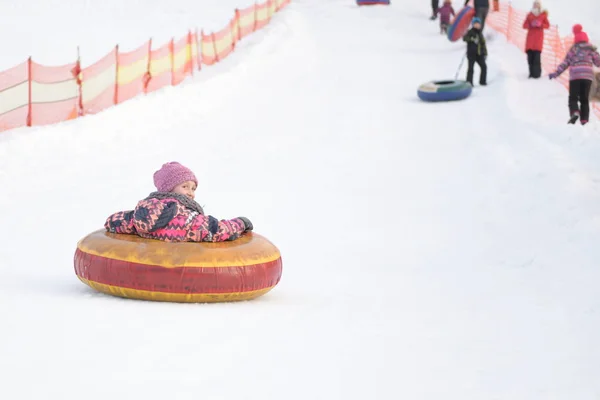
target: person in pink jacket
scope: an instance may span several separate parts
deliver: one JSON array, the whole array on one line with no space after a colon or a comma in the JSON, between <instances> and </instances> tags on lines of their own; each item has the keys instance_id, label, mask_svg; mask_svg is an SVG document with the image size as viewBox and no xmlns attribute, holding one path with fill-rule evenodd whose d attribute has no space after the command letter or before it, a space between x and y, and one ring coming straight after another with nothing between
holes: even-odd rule
<instances>
[{"instance_id":1,"label":"person in pink jacket","mask_svg":"<svg viewBox=\"0 0 600 400\"><path fill-rule=\"evenodd\" d=\"M440 16L440 34L446 34L448 29L449 23L450 25L451 16L455 16L455 12L453 8L450 0L444 0L443 6L436 11Z\"/></svg>"},{"instance_id":2,"label":"person in pink jacket","mask_svg":"<svg viewBox=\"0 0 600 400\"><path fill-rule=\"evenodd\" d=\"M561 64L559 64L555 72L549 74L549 79L555 79L568 69L569 73L569 93L568 102L570 117L568 121L569 124L575 124L579 117L582 125L588 124L590 114L589 97L592 84L595 78L594 70L594 66L600 67L600 54L595 46L589 43L589 37L580 24L575 24L572 29L574 36L574 43L569 50Z\"/></svg>"},{"instance_id":3,"label":"person in pink jacket","mask_svg":"<svg viewBox=\"0 0 600 400\"><path fill-rule=\"evenodd\" d=\"M218 220L213 216L205 215L204 210L194 199L198 182L196 177L191 170L177 162L170 162L164 164L153 176L157 191L151 193L144 199L138 202L133 210L116 212L107 218L104 227L108 232L123 234L136 234L144 238L155 239L171 242L218 242L235 240L244 232L253 230L253 225L246 217L240 217L229 220Z\"/></svg>"}]
</instances>

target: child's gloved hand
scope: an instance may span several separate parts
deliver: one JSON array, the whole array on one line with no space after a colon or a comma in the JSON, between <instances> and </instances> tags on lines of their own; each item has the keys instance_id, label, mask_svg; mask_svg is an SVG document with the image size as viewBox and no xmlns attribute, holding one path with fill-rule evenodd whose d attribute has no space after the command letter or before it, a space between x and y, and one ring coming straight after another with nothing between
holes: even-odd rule
<instances>
[{"instance_id":1,"label":"child's gloved hand","mask_svg":"<svg viewBox=\"0 0 600 400\"><path fill-rule=\"evenodd\" d=\"M553 72L555 73L550 73L549 75L549 79L551 80L556 78L558 76L557 73Z\"/></svg>"},{"instance_id":2,"label":"child's gloved hand","mask_svg":"<svg viewBox=\"0 0 600 400\"><path fill-rule=\"evenodd\" d=\"M252 231L253 229L253 225L249 219L245 217L237 217L244 223L245 229L244 231Z\"/></svg>"},{"instance_id":3,"label":"child's gloved hand","mask_svg":"<svg viewBox=\"0 0 600 400\"><path fill-rule=\"evenodd\" d=\"M541 21L540 21L536 19L535 18L532 22L531 20L531 27L538 28L542 26Z\"/></svg>"}]
</instances>

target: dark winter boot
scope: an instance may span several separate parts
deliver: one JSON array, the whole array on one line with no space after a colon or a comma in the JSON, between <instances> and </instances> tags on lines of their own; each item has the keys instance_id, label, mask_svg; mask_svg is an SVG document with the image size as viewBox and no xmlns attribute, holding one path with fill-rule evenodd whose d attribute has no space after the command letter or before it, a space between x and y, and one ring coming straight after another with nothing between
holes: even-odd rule
<instances>
[{"instance_id":1,"label":"dark winter boot","mask_svg":"<svg viewBox=\"0 0 600 400\"><path fill-rule=\"evenodd\" d=\"M580 121L581 125L585 125L589 122L587 120L583 120L583 119Z\"/></svg>"},{"instance_id":2,"label":"dark winter boot","mask_svg":"<svg viewBox=\"0 0 600 400\"><path fill-rule=\"evenodd\" d=\"M568 124L575 124L580 115L579 112L580 111L576 111L572 113L570 119L568 120Z\"/></svg>"}]
</instances>

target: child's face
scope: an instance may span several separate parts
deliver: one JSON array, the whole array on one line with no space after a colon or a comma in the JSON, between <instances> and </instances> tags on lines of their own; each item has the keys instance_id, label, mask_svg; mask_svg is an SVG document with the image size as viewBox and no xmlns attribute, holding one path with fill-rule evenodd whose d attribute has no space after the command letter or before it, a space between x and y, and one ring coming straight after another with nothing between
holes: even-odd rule
<instances>
[{"instance_id":1,"label":"child's face","mask_svg":"<svg viewBox=\"0 0 600 400\"><path fill-rule=\"evenodd\" d=\"M475 22L473 25L474 28L477 29L481 29L481 24L479 22Z\"/></svg>"},{"instance_id":2,"label":"child's face","mask_svg":"<svg viewBox=\"0 0 600 400\"><path fill-rule=\"evenodd\" d=\"M195 199L196 183L192 181L186 181L176 186L171 192L183 195L184 195L192 199Z\"/></svg>"}]
</instances>

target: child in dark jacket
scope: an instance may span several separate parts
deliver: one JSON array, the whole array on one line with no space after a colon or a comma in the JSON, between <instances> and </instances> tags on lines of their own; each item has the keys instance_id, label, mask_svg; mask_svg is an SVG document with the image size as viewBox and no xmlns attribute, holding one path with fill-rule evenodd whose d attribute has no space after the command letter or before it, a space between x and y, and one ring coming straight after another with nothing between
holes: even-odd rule
<instances>
[{"instance_id":1,"label":"child in dark jacket","mask_svg":"<svg viewBox=\"0 0 600 400\"><path fill-rule=\"evenodd\" d=\"M455 12L453 8L450 0L444 0L443 6L437 10L440 16L440 33L445 34L447 33L447 30L450 23L451 16L455 16Z\"/></svg>"},{"instance_id":2,"label":"child in dark jacket","mask_svg":"<svg viewBox=\"0 0 600 400\"><path fill-rule=\"evenodd\" d=\"M117 212L108 217L105 223L105 228L108 232L124 234L136 234L144 238L157 239L169 242L219 242L237 239L243 232L253 230L253 225L247 218L241 217L228 220L218 220L212 216L204 214L202 207L194 200L197 186L197 180L193 172L184 166L176 162L170 162L163 165L154 175L154 182L157 190L138 203L134 210Z\"/></svg>"},{"instance_id":3,"label":"child in dark jacket","mask_svg":"<svg viewBox=\"0 0 600 400\"><path fill-rule=\"evenodd\" d=\"M481 70L479 83L483 86L487 85L487 67L486 63L487 51L486 42L481 30L481 21L479 18L475 17L472 22L472 27L462 39L467 43L467 56L468 62L467 81L473 86L474 63L477 63Z\"/></svg>"},{"instance_id":4,"label":"child in dark jacket","mask_svg":"<svg viewBox=\"0 0 600 400\"><path fill-rule=\"evenodd\" d=\"M575 42L568 52L564 60L557 68L556 72L549 74L550 79L556 78L568 68L570 76L569 87L569 96L568 100L570 116L568 123L574 125L579 117L580 121L583 126L588 122L590 110L589 107L589 97L592 81L595 79L593 66L600 67L600 56L596 47L588 43L589 40L587 34L582 29L580 24L573 25L574 41Z\"/></svg>"}]
</instances>

